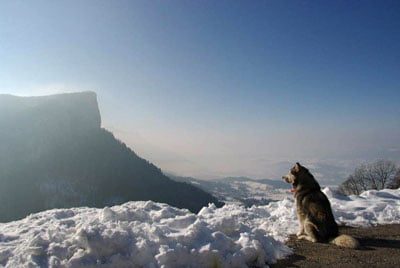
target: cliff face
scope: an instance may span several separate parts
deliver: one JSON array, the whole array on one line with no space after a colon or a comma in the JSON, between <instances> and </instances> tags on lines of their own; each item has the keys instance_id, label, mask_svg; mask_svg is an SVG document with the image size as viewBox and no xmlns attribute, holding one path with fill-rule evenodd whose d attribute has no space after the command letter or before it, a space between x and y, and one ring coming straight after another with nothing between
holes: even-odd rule
<instances>
[{"instance_id":1,"label":"cliff face","mask_svg":"<svg viewBox=\"0 0 400 268\"><path fill-rule=\"evenodd\" d=\"M18 97L10 95L0 95L0 125L7 127L11 127L17 129L31 131L35 129L41 128L46 130L53 129L61 131L74 129L87 130L100 128L101 124L101 119L98 107L96 93L92 92L83 92L81 93L76 93L55 95L39 97Z\"/></svg>"},{"instance_id":2,"label":"cliff face","mask_svg":"<svg viewBox=\"0 0 400 268\"><path fill-rule=\"evenodd\" d=\"M82 136L88 136L93 135L99 131L101 123L100 114L98 107L96 94L92 92L76 93L36 97L20 97L9 95L0 95L0 175L7 171L13 174L19 169L24 169L28 164L32 166L39 165L42 160L44 161L49 154L54 154L53 150L59 150L64 151L69 146L65 143L68 141L80 140ZM55 149L64 146L65 148Z\"/></svg>"},{"instance_id":3,"label":"cliff face","mask_svg":"<svg viewBox=\"0 0 400 268\"><path fill-rule=\"evenodd\" d=\"M83 92L85 93L66 94L42 97L16 97L8 95L0 95L0 222L21 218L30 213L52 208L79 206L103 207L128 201L149 200L166 203L195 212L210 203L221 204L209 194L191 185L172 181L162 173L160 169L138 156L123 143L115 139L114 135L101 127L101 121L95 92Z\"/></svg>"}]
</instances>

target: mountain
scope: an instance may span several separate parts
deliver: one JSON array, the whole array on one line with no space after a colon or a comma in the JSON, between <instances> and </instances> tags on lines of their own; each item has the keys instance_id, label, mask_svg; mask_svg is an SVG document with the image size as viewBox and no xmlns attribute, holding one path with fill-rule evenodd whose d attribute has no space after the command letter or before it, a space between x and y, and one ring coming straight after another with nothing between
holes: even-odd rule
<instances>
[{"instance_id":1,"label":"mountain","mask_svg":"<svg viewBox=\"0 0 400 268\"><path fill-rule=\"evenodd\" d=\"M267 179L257 180L245 177L228 177L220 179L208 180L202 180L190 177L184 177L172 175L168 176L176 181L190 183L199 187L215 196L221 201L226 202L240 203L246 206L259 205L265 205L272 201L277 201L282 199L288 195L288 191L290 187L288 184L280 180L275 180Z\"/></svg>"},{"instance_id":2,"label":"mountain","mask_svg":"<svg viewBox=\"0 0 400 268\"><path fill-rule=\"evenodd\" d=\"M137 200L150 200L167 203L180 208L186 208L194 212L198 211L209 203L214 203L218 206L222 205L216 198L191 184L175 182L164 175L158 167L141 158L123 143L115 138L112 133L102 128L96 94L92 92L85 92L41 97L19 97L0 94L0 221L14 220L25 216L30 213L53 208L61 208L83 206L102 207Z\"/></svg>"}]
</instances>

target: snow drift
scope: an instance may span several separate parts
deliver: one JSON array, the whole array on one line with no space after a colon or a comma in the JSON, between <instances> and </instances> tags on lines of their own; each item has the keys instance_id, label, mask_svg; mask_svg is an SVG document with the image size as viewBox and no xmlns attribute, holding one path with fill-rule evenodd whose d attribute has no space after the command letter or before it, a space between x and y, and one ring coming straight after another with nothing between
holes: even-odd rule
<instances>
[{"instance_id":1,"label":"snow drift","mask_svg":"<svg viewBox=\"0 0 400 268\"><path fill-rule=\"evenodd\" d=\"M289 234L296 232L297 224L293 199L289 197L277 202L273 202L266 206L255 206L248 208L234 204L226 205L220 209L212 205L203 208L197 215L183 209L179 209L163 204L152 202L129 202L122 205L101 209L87 208L55 209L31 215L22 220L0 224L0 266L13 267L91 267L95 266L112 267L233 267L264 266L286 256L292 252L283 243ZM400 190L368 191L359 196L344 197L337 195L327 187L324 191L331 201L334 213L338 222L355 226L367 226L373 224L400 223Z\"/></svg>"}]
</instances>

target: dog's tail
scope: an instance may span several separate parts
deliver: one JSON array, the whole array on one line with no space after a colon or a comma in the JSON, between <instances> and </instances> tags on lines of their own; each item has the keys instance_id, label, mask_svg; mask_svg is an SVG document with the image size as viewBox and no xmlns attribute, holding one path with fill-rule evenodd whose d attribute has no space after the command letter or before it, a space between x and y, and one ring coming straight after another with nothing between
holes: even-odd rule
<instances>
[{"instance_id":1,"label":"dog's tail","mask_svg":"<svg viewBox=\"0 0 400 268\"><path fill-rule=\"evenodd\" d=\"M330 241L330 243L340 247L356 249L360 248L360 244L359 241L351 236L347 235L340 235Z\"/></svg>"}]
</instances>

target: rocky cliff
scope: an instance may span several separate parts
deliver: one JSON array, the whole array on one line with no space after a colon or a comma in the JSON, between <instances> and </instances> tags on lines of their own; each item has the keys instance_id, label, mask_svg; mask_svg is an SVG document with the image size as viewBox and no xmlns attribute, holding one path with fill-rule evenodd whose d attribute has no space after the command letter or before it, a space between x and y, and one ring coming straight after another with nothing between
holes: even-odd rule
<instances>
[{"instance_id":1,"label":"rocky cliff","mask_svg":"<svg viewBox=\"0 0 400 268\"><path fill-rule=\"evenodd\" d=\"M84 92L80 93L76 93L55 95L39 97L20 97L0 94L0 124L4 127L12 127L17 129L31 131L31 128L40 128L48 130L51 128L61 130L75 129L75 128L91 130L92 129L100 128L101 124L101 119L98 107L96 93L92 92Z\"/></svg>"},{"instance_id":2,"label":"rocky cliff","mask_svg":"<svg viewBox=\"0 0 400 268\"><path fill-rule=\"evenodd\" d=\"M211 195L189 184L172 181L161 172L161 170L136 154L122 142L117 140L109 131L102 129L96 94L92 92L85 92L41 97L18 97L7 95L0 95L0 221L8 221L23 217L30 213L52 208L79 206L92 206L99 207L137 200L151 200L168 204L196 212L209 203L221 204Z\"/></svg>"}]
</instances>

